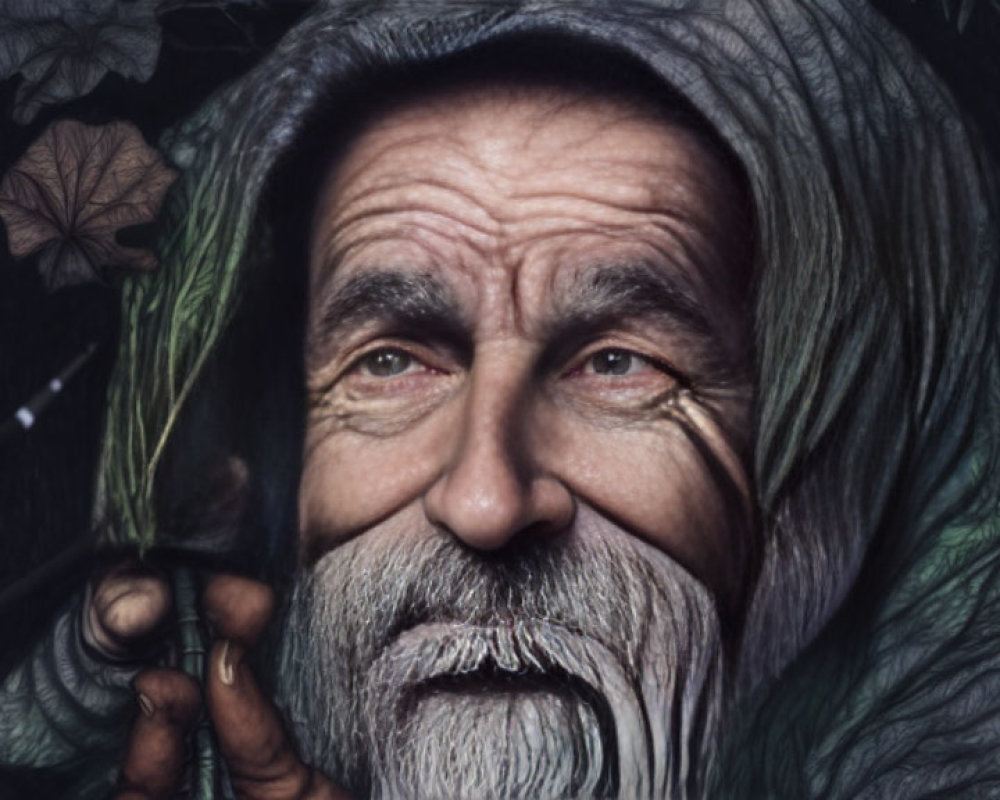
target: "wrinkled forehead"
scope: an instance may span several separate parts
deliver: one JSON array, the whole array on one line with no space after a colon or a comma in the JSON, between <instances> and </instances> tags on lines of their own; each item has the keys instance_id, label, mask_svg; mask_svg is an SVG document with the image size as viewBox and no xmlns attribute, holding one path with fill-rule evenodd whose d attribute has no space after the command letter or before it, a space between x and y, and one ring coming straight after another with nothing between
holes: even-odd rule
<instances>
[{"instance_id":1,"label":"wrinkled forehead","mask_svg":"<svg viewBox=\"0 0 1000 800\"><path fill-rule=\"evenodd\" d=\"M295 147L302 157L296 180L301 186L300 197L311 197L309 211L302 219L315 217L317 193L330 185L330 177L351 147L375 125L385 126L387 118L403 130L416 119L431 120L462 103L481 103L486 96L493 109L479 135L489 135L491 121L504 118L505 110L531 94L539 111L534 122L525 126L524 139L545 135L549 122L582 105L614 106L618 117L664 125L686 132L692 142L709 156L701 161L727 174L724 183L737 195L736 212L727 224L732 238L753 239L753 213L745 170L729 146L706 119L681 93L677 92L649 67L624 50L566 35L520 34L491 41L429 62L373 67L363 71L318 107L306 138ZM443 136L439 150L454 149L454 143ZM566 156L572 156L573 141L566 141Z\"/></svg>"},{"instance_id":2,"label":"wrinkled forehead","mask_svg":"<svg viewBox=\"0 0 1000 800\"><path fill-rule=\"evenodd\" d=\"M489 316L484 300L509 301L509 312L526 320L559 306L561 298L578 290L583 274L614 267L635 275L647 269L661 273L692 306L713 307L735 321L742 316L735 285L746 283L746 247L739 234L741 214L737 181L694 132L644 105L616 97L549 86L504 84L467 87L407 102L376 118L351 142L325 178L314 216L310 251L310 307L313 318L324 296L358 284L358 273L391 270L431 276L453 294L464 297L469 329Z\"/></svg>"},{"instance_id":3,"label":"wrinkled forehead","mask_svg":"<svg viewBox=\"0 0 1000 800\"><path fill-rule=\"evenodd\" d=\"M420 272L438 272L442 264L472 266L443 279L468 277L481 283L498 273L493 285L504 294L526 275L544 283L557 295L567 290L581 270L618 263L636 265L660 262L709 295L738 296L747 272L741 193L738 180L697 133L649 104L579 87L503 83L464 86L406 99L371 120L348 144L326 174L313 217L310 252L310 294L314 297L352 279L360 269L406 268ZM555 271L533 268L543 262ZM484 271L487 262L498 269Z\"/></svg>"},{"instance_id":4,"label":"wrinkled forehead","mask_svg":"<svg viewBox=\"0 0 1000 800\"><path fill-rule=\"evenodd\" d=\"M653 205L659 197L659 189L670 191L670 182L648 169L665 165L671 173L687 173L694 182L714 182L735 192L738 180L697 133L653 108L629 99L555 86L488 84L411 98L372 119L343 146L339 157L327 168L314 219L335 204L351 202L354 185L369 189L366 173L390 168L403 175L412 167L447 176L449 169L459 181L463 172L482 171L517 180L521 195L530 195L536 179L556 180L573 181L578 171L589 170L609 184L598 187L604 194L614 194L613 183L621 183L622 191L642 189L643 196L623 199ZM421 163L412 162L412 146L420 147ZM643 170L641 178L627 174L634 169Z\"/></svg>"}]
</instances>

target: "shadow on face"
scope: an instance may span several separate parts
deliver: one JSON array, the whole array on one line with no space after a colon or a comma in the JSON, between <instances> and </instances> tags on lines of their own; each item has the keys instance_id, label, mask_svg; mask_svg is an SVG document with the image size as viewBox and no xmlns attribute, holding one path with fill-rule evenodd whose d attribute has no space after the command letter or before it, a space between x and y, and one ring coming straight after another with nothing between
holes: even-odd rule
<instances>
[{"instance_id":1,"label":"shadow on face","mask_svg":"<svg viewBox=\"0 0 1000 800\"><path fill-rule=\"evenodd\" d=\"M733 179L696 135L633 104L545 88L483 87L463 89L397 108L373 122L349 147L324 180L311 235L306 356L308 416L299 512L302 542L308 560L401 516L454 537L485 555L540 538L571 536L580 507L603 519L607 537L634 536L666 552L725 601L741 593L752 514L747 463L751 398L746 303L731 287L746 284L746 243L732 240L733 220L742 214Z\"/></svg>"},{"instance_id":2,"label":"shadow on face","mask_svg":"<svg viewBox=\"0 0 1000 800\"><path fill-rule=\"evenodd\" d=\"M697 128L653 105L568 84L461 81L386 103L337 144L335 162L322 179L311 221L305 344L306 416L299 508L301 567L283 630L276 690L307 759L359 794L378 796L697 796L725 707L727 673L753 568L755 513L748 470L752 411L748 213L739 178Z\"/></svg>"}]
</instances>

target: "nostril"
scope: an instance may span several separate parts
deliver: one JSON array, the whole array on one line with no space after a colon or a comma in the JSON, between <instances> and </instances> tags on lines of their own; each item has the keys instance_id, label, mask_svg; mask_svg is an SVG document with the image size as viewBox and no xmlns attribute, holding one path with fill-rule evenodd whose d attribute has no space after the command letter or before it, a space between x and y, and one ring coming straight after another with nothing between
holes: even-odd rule
<instances>
[{"instance_id":1,"label":"nostril","mask_svg":"<svg viewBox=\"0 0 1000 800\"><path fill-rule=\"evenodd\" d=\"M549 539L557 537L565 533L569 530L569 525L564 520L543 519L530 524L526 526L512 539L512 543L518 543L528 540L536 541L542 539Z\"/></svg>"},{"instance_id":2,"label":"nostril","mask_svg":"<svg viewBox=\"0 0 1000 800\"><path fill-rule=\"evenodd\" d=\"M529 535L546 536L567 526L572 516L572 501L565 488L541 469L539 455L544 437L531 436L534 418L526 387L528 364L519 352L514 354L498 346L485 355L481 354L473 373L471 388L464 398L460 422L441 472L423 498L428 521L446 530L469 547L487 551L500 550L515 538Z\"/></svg>"},{"instance_id":3,"label":"nostril","mask_svg":"<svg viewBox=\"0 0 1000 800\"><path fill-rule=\"evenodd\" d=\"M443 477L425 495L425 510L430 521L444 529L469 546L485 550L494 550L501 547L512 537L533 520L529 490L520 483L512 472L501 468L496 459L475 459L469 458Z\"/></svg>"},{"instance_id":4,"label":"nostril","mask_svg":"<svg viewBox=\"0 0 1000 800\"><path fill-rule=\"evenodd\" d=\"M486 548L471 544L460 537L454 537L462 550L471 553L496 568L522 570L528 565L538 563L537 559L547 553L555 553L565 545L570 528L565 526L557 528L546 522L539 522L522 528L516 535L507 538L496 547ZM442 527L444 533L454 536L454 532ZM512 581L517 582L523 579L512 577Z\"/></svg>"}]
</instances>

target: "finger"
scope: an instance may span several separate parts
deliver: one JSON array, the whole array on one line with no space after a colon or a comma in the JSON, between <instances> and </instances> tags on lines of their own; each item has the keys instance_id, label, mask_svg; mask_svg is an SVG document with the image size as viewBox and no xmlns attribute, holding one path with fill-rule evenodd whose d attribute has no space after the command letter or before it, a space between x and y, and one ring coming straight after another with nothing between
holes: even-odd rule
<instances>
[{"instance_id":1,"label":"finger","mask_svg":"<svg viewBox=\"0 0 1000 800\"><path fill-rule=\"evenodd\" d=\"M169 584L163 576L133 560L113 567L96 582L93 588L83 630L85 641L103 655L113 658L126 658L137 654L167 619L172 605L172 596Z\"/></svg>"},{"instance_id":2,"label":"finger","mask_svg":"<svg viewBox=\"0 0 1000 800\"><path fill-rule=\"evenodd\" d=\"M257 641L270 618L274 607L274 594L272 589L264 583L236 575L220 574L212 577L207 581L203 591L202 600L207 618L212 624L218 638L231 639L249 648Z\"/></svg>"},{"instance_id":3,"label":"finger","mask_svg":"<svg viewBox=\"0 0 1000 800\"><path fill-rule=\"evenodd\" d=\"M201 703L200 693L196 682L190 677L178 671L163 669L151 669L140 674L135 680L139 709L131 734L125 759L120 775L115 800L158 800L174 797L178 789L185 758L185 741L197 718Z\"/></svg>"},{"instance_id":4,"label":"finger","mask_svg":"<svg viewBox=\"0 0 1000 800\"><path fill-rule=\"evenodd\" d=\"M267 585L247 578L231 575L216 575L208 581L203 592L203 605L219 639L211 649L206 687L206 702L233 785L239 795L254 800L262 799L305 798L312 800L345 800L350 797L322 776L299 761L287 736L277 711L260 690L248 667L243 662L244 653L259 639L274 609L274 593Z\"/></svg>"},{"instance_id":5,"label":"finger","mask_svg":"<svg viewBox=\"0 0 1000 800\"><path fill-rule=\"evenodd\" d=\"M248 666L242 663L246 648L236 640L218 640L211 650L206 687L206 701L218 738L220 750L228 766L233 786L239 796L254 800L291 800L296 797L311 800L349 800L350 796L319 773L307 767L299 761L286 734L276 709L261 692Z\"/></svg>"}]
</instances>

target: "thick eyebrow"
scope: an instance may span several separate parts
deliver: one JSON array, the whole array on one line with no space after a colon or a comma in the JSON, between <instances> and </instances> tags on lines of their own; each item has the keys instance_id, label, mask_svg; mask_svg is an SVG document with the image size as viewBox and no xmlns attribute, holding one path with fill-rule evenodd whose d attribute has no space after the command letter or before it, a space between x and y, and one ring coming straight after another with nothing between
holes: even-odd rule
<instances>
[{"instance_id":1,"label":"thick eyebrow","mask_svg":"<svg viewBox=\"0 0 1000 800\"><path fill-rule=\"evenodd\" d=\"M603 264L586 270L558 302L554 312L544 324L544 337L554 345L545 361L563 358L562 350L575 348L584 339L629 321L644 321L671 330L682 330L704 346L699 348L707 370L723 369L727 353L718 332L711 323L691 286L673 270L643 261Z\"/></svg>"},{"instance_id":2,"label":"thick eyebrow","mask_svg":"<svg viewBox=\"0 0 1000 800\"><path fill-rule=\"evenodd\" d=\"M546 327L552 330L601 328L617 320L659 318L675 327L679 324L690 332L707 339L715 339L715 332L700 303L687 283L667 270L645 262L632 262L619 264L605 264L587 270L558 304L557 312Z\"/></svg>"},{"instance_id":3,"label":"thick eyebrow","mask_svg":"<svg viewBox=\"0 0 1000 800\"><path fill-rule=\"evenodd\" d=\"M323 349L352 329L375 322L383 323L402 330L418 330L457 340L468 333L468 326L461 316L451 291L434 276L395 269L384 268L365 271L355 275L323 298L310 328L310 341Z\"/></svg>"}]
</instances>

